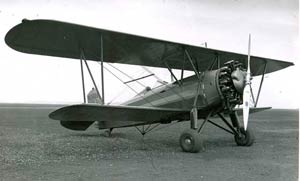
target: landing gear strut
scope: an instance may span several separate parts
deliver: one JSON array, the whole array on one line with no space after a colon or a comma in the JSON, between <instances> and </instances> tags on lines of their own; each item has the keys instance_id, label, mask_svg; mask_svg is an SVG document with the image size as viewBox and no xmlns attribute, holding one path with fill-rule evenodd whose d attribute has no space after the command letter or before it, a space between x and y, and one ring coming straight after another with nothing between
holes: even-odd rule
<instances>
[{"instance_id":1,"label":"landing gear strut","mask_svg":"<svg viewBox=\"0 0 300 181\"><path fill-rule=\"evenodd\" d=\"M211 114L210 112L206 119L205 118L201 125L199 129L197 126L198 118L198 110L195 108L193 108L191 112L191 129L185 130L181 135L179 141L181 147L184 152L196 153L200 151L204 150L203 141L200 137L200 133Z\"/></svg>"}]
</instances>

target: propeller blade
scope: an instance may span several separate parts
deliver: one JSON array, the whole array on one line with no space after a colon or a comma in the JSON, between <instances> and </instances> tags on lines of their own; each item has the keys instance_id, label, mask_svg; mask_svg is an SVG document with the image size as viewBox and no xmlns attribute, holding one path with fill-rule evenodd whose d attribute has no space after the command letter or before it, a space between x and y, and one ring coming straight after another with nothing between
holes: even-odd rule
<instances>
[{"instance_id":1,"label":"propeller blade","mask_svg":"<svg viewBox=\"0 0 300 181\"><path fill-rule=\"evenodd\" d=\"M249 117L250 99L251 94L250 91L250 86L251 85L247 84L244 89L243 94L243 115L244 129L247 130L248 121Z\"/></svg>"},{"instance_id":2,"label":"propeller blade","mask_svg":"<svg viewBox=\"0 0 300 181\"><path fill-rule=\"evenodd\" d=\"M251 98L250 85L251 82L250 77L251 76L250 69L250 56L251 38L251 34L249 34L248 51L248 62L246 78L246 82L243 93L243 115L244 129L247 130L248 121L249 117L250 99Z\"/></svg>"}]
</instances>

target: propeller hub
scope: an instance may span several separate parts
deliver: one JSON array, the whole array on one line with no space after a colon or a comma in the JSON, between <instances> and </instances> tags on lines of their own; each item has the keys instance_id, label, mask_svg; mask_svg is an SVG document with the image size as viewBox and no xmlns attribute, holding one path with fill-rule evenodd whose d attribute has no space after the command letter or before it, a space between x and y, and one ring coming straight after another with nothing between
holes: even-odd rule
<instances>
[{"instance_id":1,"label":"propeller hub","mask_svg":"<svg viewBox=\"0 0 300 181\"><path fill-rule=\"evenodd\" d=\"M240 94L242 94L246 83L246 72L241 70L239 67L237 69L236 67L236 71L235 69L231 74L232 81L235 88Z\"/></svg>"}]
</instances>

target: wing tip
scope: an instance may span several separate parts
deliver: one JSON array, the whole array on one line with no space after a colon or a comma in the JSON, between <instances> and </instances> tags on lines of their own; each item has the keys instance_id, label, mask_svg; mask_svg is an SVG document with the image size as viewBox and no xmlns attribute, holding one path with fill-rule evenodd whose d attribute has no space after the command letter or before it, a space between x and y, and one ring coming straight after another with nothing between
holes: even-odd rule
<instances>
[{"instance_id":1,"label":"wing tip","mask_svg":"<svg viewBox=\"0 0 300 181\"><path fill-rule=\"evenodd\" d=\"M58 111L61 109L58 109L52 112L48 115L49 118L55 120L60 120L58 119L57 119Z\"/></svg>"},{"instance_id":2,"label":"wing tip","mask_svg":"<svg viewBox=\"0 0 300 181\"><path fill-rule=\"evenodd\" d=\"M22 50L18 49L16 45L15 44L15 40L17 36L19 30L24 26L21 26L25 23L27 23L31 21L32 20L29 20L25 18L23 19L22 19L21 23L18 24L11 28L6 34L4 38L5 43L11 48L17 51L19 51L23 52Z\"/></svg>"}]
</instances>

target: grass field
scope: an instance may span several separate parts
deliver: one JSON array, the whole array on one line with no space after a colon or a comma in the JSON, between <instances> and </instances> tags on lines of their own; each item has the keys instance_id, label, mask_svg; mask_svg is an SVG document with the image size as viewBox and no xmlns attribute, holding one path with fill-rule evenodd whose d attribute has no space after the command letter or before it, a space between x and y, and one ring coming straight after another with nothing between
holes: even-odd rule
<instances>
[{"instance_id":1,"label":"grass field","mask_svg":"<svg viewBox=\"0 0 300 181\"><path fill-rule=\"evenodd\" d=\"M47 115L58 106L48 105L26 105L0 104L0 180L298 180L298 114L298 110L271 110L251 115L249 126L255 131L256 141L252 147L239 147L235 144L233 136L207 123L202 135L205 142L205 151L197 154L186 153L182 152L178 142L181 132L190 126L188 122L175 124L168 127L151 132L143 137L133 128L115 129L111 138L105 137L103 133L92 126L85 132L70 131L60 126L59 122L50 120Z\"/></svg>"}]
</instances>

